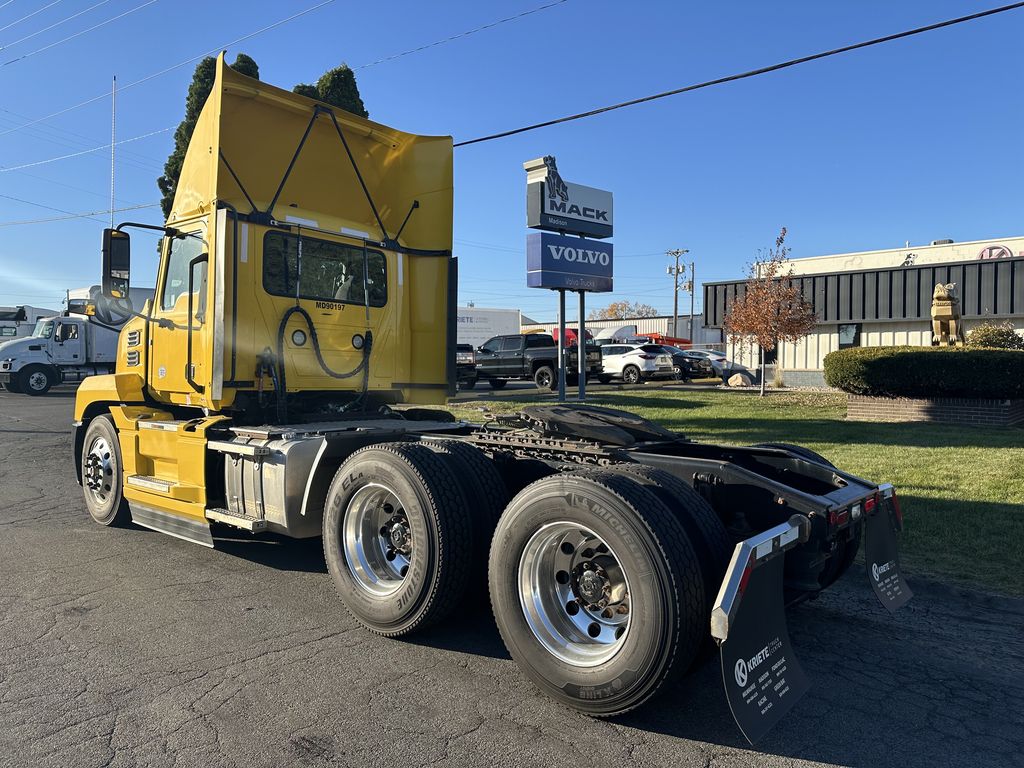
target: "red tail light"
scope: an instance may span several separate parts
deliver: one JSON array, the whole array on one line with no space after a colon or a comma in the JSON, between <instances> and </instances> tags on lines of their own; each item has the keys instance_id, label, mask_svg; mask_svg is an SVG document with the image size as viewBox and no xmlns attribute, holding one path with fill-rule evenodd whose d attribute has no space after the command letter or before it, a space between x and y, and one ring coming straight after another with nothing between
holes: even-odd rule
<instances>
[{"instance_id":1,"label":"red tail light","mask_svg":"<svg viewBox=\"0 0 1024 768\"><path fill-rule=\"evenodd\" d=\"M877 505L878 501L878 494L870 498L865 500L864 505L864 510L866 514L872 513Z\"/></svg>"},{"instance_id":2,"label":"red tail light","mask_svg":"<svg viewBox=\"0 0 1024 768\"><path fill-rule=\"evenodd\" d=\"M849 520L849 509L844 509L842 510L833 510L829 512L829 524L833 527L839 527L846 524Z\"/></svg>"},{"instance_id":3,"label":"red tail light","mask_svg":"<svg viewBox=\"0 0 1024 768\"><path fill-rule=\"evenodd\" d=\"M656 359L657 356L652 354L641 354L639 357L642 359L647 360L651 360Z\"/></svg>"},{"instance_id":4,"label":"red tail light","mask_svg":"<svg viewBox=\"0 0 1024 768\"><path fill-rule=\"evenodd\" d=\"M744 593L749 581L751 574L753 565L752 561L749 561L742 575L738 590L740 594Z\"/></svg>"},{"instance_id":5,"label":"red tail light","mask_svg":"<svg viewBox=\"0 0 1024 768\"><path fill-rule=\"evenodd\" d=\"M903 517L898 497L894 489L891 499L896 519L898 529L903 530Z\"/></svg>"}]
</instances>

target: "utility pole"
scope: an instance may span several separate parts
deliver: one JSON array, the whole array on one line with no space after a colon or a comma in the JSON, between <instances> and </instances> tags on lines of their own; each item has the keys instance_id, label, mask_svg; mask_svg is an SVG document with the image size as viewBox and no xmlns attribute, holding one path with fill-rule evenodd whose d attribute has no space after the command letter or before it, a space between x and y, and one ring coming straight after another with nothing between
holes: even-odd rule
<instances>
[{"instance_id":1,"label":"utility pole","mask_svg":"<svg viewBox=\"0 0 1024 768\"><path fill-rule=\"evenodd\" d=\"M694 315L695 283L695 264L691 260L688 283L691 299L690 303L689 334L691 348L695 345L694 331Z\"/></svg>"},{"instance_id":2,"label":"utility pole","mask_svg":"<svg viewBox=\"0 0 1024 768\"><path fill-rule=\"evenodd\" d=\"M669 275L673 276L674 288L673 331L672 335L678 338L678 296L680 285L680 278L685 272L685 264L680 267L680 258L685 254L689 253L689 249L675 249L666 251L666 255L674 258L674 265L669 265L666 270Z\"/></svg>"}]
</instances>

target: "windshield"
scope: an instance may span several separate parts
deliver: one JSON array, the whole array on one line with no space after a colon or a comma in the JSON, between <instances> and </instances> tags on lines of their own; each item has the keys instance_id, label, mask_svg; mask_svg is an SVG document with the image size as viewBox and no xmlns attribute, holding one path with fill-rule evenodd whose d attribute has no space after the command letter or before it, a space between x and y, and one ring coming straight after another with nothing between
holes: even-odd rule
<instances>
[{"instance_id":1,"label":"windshield","mask_svg":"<svg viewBox=\"0 0 1024 768\"><path fill-rule=\"evenodd\" d=\"M38 320L31 336L38 338L50 338L52 335L54 322L52 320Z\"/></svg>"}]
</instances>

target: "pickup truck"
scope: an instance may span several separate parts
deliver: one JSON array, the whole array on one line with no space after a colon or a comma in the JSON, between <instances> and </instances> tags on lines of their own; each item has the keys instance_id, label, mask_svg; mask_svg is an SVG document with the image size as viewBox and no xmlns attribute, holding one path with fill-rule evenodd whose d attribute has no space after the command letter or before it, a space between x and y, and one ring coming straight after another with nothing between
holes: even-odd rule
<instances>
[{"instance_id":1,"label":"pickup truck","mask_svg":"<svg viewBox=\"0 0 1024 768\"><path fill-rule=\"evenodd\" d=\"M510 380L533 380L539 389L557 389L557 343L552 337L542 334L517 334L492 337L478 348L476 354L477 379L487 381L493 389L500 389ZM598 378L602 373L600 348L589 344L586 348L587 360L587 378ZM567 347L567 384L578 384L578 346Z\"/></svg>"}]
</instances>

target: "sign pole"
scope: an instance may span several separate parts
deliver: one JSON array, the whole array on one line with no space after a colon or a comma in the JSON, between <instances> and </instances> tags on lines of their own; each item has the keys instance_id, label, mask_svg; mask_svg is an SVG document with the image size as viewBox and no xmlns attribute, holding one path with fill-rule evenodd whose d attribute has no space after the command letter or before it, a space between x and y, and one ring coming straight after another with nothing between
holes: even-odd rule
<instances>
[{"instance_id":1,"label":"sign pole","mask_svg":"<svg viewBox=\"0 0 1024 768\"><path fill-rule=\"evenodd\" d=\"M558 402L565 402L566 371L565 370L565 311L566 313L565 289L558 289L559 299L559 315L558 338L557 352L558 356L558 369L557 371L558 383L557 389L558 393Z\"/></svg>"},{"instance_id":2,"label":"sign pole","mask_svg":"<svg viewBox=\"0 0 1024 768\"><path fill-rule=\"evenodd\" d=\"M586 334L585 323L585 303L586 291L581 290L579 292L579 324L577 344L578 352L578 401L583 402L585 399L587 364Z\"/></svg>"}]
</instances>

